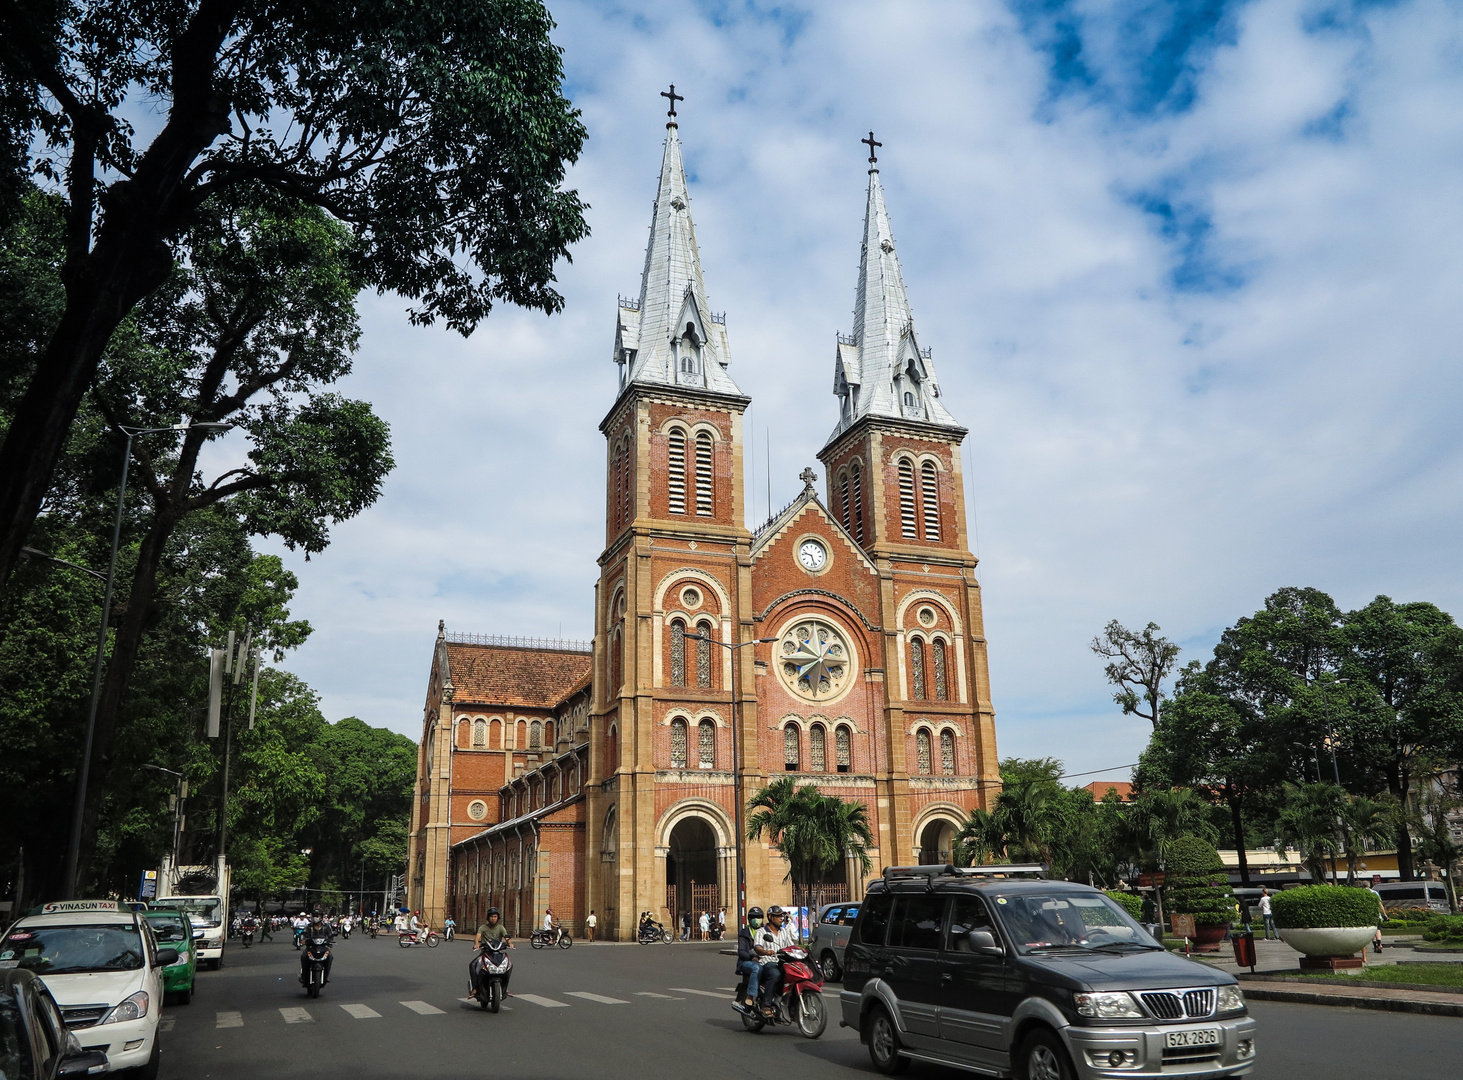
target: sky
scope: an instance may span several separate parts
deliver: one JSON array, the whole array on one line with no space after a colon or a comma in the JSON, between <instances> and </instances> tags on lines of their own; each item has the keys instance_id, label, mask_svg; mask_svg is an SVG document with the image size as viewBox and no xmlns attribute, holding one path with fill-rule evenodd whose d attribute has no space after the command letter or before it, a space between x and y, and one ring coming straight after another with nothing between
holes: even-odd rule
<instances>
[{"instance_id":1,"label":"sky","mask_svg":"<svg viewBox=\"0 0 1463 1080\"><path fill-rule=\"evenodd\" d=\"M311 560L285 553L302 582L293 608L316 632L284 665L311 683L332 720L351 714L418 738L437 620L453 631L588 639L603 526L604 443L596 427L614 399L613 336L617 294L637 295L664 134L664 88L674 82L700 252L713 309L726 311L735 380L751 398L750 523L791 499L837 418L832 388L835 333L850 333L871 128L921 343L932 347L945 404L969 432L965 445L968 513L980 566L1000 755L1061 757L1068 770L1121 779L1146 744L1148 721L1120 715L1089 643L1109 620L1159 624L1189 659L1207 659L1219 634L1281 586L1317 586L1351 609L1381 594L1463 613L1459 561L1463 378L1463 5L1441 2L983 0L965 3L551 3L571 96L590 134L569 181L588 202L591 233L558 273L565 310L553 317L502 307L470 337L409 326L400 297L363 297L364 339L344 392L370 401L391 425L397 467L375 507L335 529L333 544Z\"/></svg>"}]
</instances>

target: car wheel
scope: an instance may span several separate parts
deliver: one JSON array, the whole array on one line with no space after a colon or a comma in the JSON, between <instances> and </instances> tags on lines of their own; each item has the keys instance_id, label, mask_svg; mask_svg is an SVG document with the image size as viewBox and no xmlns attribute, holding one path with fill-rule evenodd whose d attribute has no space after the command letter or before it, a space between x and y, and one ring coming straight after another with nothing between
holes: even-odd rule
<instances>
[{"instance_id":1,"label":"car wheel","mask_svg":"<svg viewBox=\"0 0 1463 1080\"><path fill-rule=\"evenodd\" d=\"M1023 1042L1018 1060L1019 1074L1022 1080L1075 1080L1075 1073L1069 1057L1059 1037L1049 1029L1037 1029Z\"/></svg>"},{"instance_id":2,"label":"car wheel","mask_svg":"<svg viewBox=\"0 0 1463 1080\"><path fill-rule=\"evenodd\" d=\"M180 1005L186 1005L191 1002L192 994L192 987L177 991L175 995L175 1002Z\"/></svg>"},{"instance_id":3,"label":"car wheel","mask_svg":"<svg viewBox=\"0 0 1463 1080\"><path fill-rule=\"evenodd\" d=\"M875 1006L866 1017L864 1032L872 1064L881 1073L892 1076L903 1072L909 1067L909 1060L900 1053L900 1043L895 1026L888 1012L881 1006Z\"/></svg>"},{"instance_id":4,"label":"car wheel","mask_svg":"<svg viewBox=\"0 0 1463 1080\"><path fill-rule=\"evenodd\" d=\"M825 951L820 960L820 964L826 981L835 982L840 980L842 973L841 968L834 954L830 951Z\"/></svg>"}]
</instances>

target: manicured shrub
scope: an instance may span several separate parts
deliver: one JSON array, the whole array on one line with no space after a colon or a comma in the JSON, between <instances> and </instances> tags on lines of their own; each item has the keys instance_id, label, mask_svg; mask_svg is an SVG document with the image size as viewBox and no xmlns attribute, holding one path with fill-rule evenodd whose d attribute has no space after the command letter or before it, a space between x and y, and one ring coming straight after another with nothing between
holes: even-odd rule
<instances>
[{"instance_id":1,"label":"manicured shrub","mask_svg":"<svg viewBox=\"0 0 1463 1080\"><path fill-rule=\"evenodd\" d=\"M1193 915L1198 925L1228 925L1236 916L1235 903L1222 862L1212 844L1198 837L1187 836L1176 839L1171 846L1165 864L1168 906L1171 913Z\"/></svg>"},{"instance_id":2,"label":"manicured shrub","mask_svg":"<svg viewBox=\"0 0 1463 1080\"><path fill-rule=\"evenodd\" d=\"M1117 903L1135 920L1141 920L1143 902L1142 897L1137 894L1113 891L1107 891L1106 895Z\"/></svg>"},{"instance_id":3,"label":"manicured shrub","mask_svg":"<svg viewBox=\"0 0 1463 1080\"><path fill-rule=\"evenodd\" d=\"M1374 894L1363 888L1317 884L1285 890L1272 897L1272 908L1278 927L1295 929L1364 926L1377 925L1379 906Z\"/></svg>"},{"instance_id":4,"label":"manicured shrub","mask_svg":"<svg viewBox=\"0 0 1463 1080\"><path fill-rule=\"evenodd\" d=\"M1463 916L1443 915L1435 915L1427 924L1423 932L1424 939L1429 941L1450 943L1463 943Z\"/></svg>"}]
</instances>

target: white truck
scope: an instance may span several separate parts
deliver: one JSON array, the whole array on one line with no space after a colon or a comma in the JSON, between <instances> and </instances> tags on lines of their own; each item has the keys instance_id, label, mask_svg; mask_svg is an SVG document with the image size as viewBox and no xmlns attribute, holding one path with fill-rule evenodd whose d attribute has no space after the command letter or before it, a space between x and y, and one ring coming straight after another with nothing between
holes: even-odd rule
<instances>
[{"instance_id":1,"label":"white truck","mask_svg":"<svg viewBox=\"0 0 1463 1080\"><path fill-rule=\"evenodd\" d=\"M173 865L166 857L158 875L157 894L149 906L181 910L189 916L199 964L210 963L214 969L221 968L229 924L229 898L231 874L227 861L222 858L212 865Z\"/></svg>"}]
</instances>

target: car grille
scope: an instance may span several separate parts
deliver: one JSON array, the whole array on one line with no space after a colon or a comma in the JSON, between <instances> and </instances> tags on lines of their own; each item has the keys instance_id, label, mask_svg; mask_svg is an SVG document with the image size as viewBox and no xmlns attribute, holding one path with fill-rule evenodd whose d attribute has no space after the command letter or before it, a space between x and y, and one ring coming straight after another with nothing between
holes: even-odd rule
<instances>
[{"instance_id":1,"label":"car grille","mask_svg":"<svg viewBox=\"0 0 1463 1080\"><path fill-rule=\"evenodd\" d=\"M1216 1060L1222 1055L1218 1045L1182 1048L1165 1048L1162 1052L1162 1061L1166 1064L1192 1063Z\"/></svg>"},{"instance_id":2,"label":"car grille","mask_svg":"<svg viewBox=\"0 0 1463 1080\"><path fill-rule=\"evenodd\" d=\"M61 1008L63 1019L68 1029L88 1028L94 1025L107 1013L109 1006L105 1004L98 1005L87 1005L65 1006Z\"/></svg>"},{"instance_id":3,"label":"car grille","mask_svg":"<svg viewBox=\"0 0 1463 1080\"><path fill-rule=\"evenodd\" d=\"M1159 1019L1172 1020L1206 1018L1213 1014L1215 1006L1215 991L1211 988L1183 991L1163 991L1143 992L1140 996L1151 1014Z\"/></svg>"}]
</instances>

